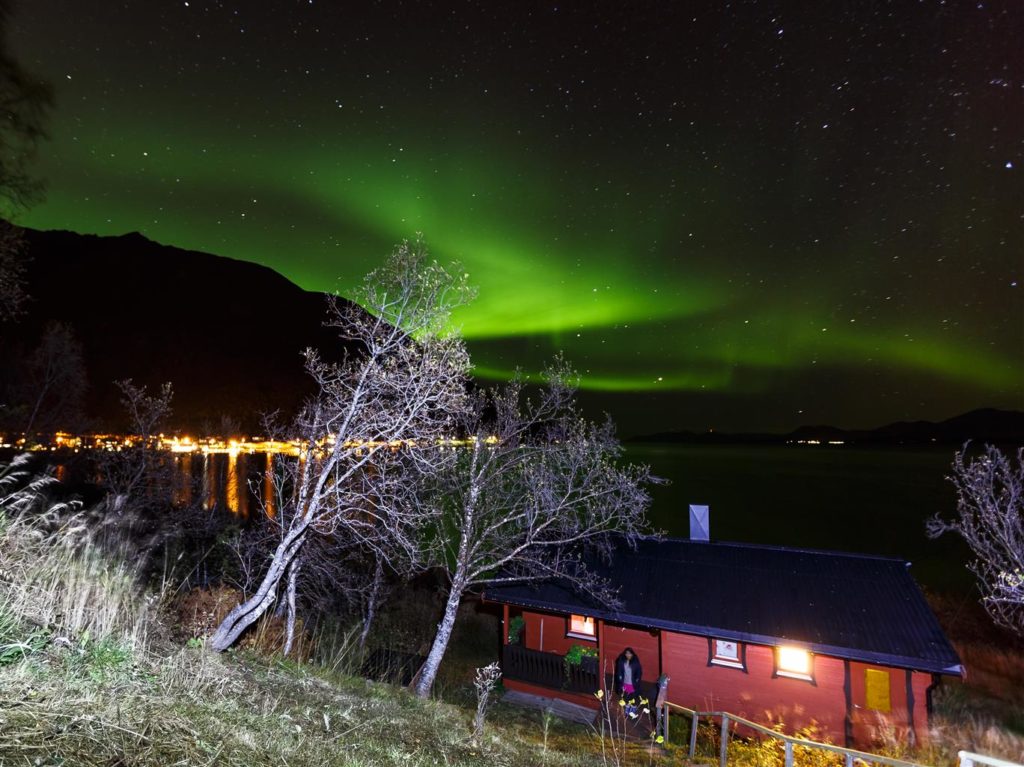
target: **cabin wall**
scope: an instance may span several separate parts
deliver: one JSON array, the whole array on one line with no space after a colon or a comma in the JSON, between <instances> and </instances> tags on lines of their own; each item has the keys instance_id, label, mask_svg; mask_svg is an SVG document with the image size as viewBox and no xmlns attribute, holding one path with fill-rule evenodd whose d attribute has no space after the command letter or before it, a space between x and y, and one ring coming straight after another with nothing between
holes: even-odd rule
<instances>
[{"instance_id":1,"label":"cabin wall","mask_svg":"<svg viewBox=\"0 0 1024 767\"><path fill-rule=\"evenodd\" d=\"M774 652L771 647L746 644L746 670L708 664L708 639L704 637L666 632L662 635L662 654L664 670L670 677L668 696L670 702L699 710L723 710L759 722L785 722L786 730L791 732L815 723L819 733L840 744L844 743L845 698L843 660L819 655L813 660L814 682L782 677L774 677Z\"/></svg>"},{"instance_id":2,"label":"cabin wall","mask_svg":"<svg viewBox=\"0 0 1024 767\"><path fill-rule=\"evenodd\" d=\"M846 663L841 659L823 655L813 655L813 682L776 676L774 648L745 643L745 670L708 663L709 645L707 637L633 627L599 621L600 652L604 674L612 675L616 658L627 647L632 647L642 662L644 681L653 683L661 673L669 675L668 701L689 708L708 711L723 710L763 724L784 723L787 733L810 727L814 730L812 737L823 737L843 746L846 742ZM907 670L849 661L852 745L864 748L890 737L905 738L911 728L918 743L928 742L927 689L933 683L931 674L911 671L910 680L913 697L912 712L908 711ZM568 615L523 609L525 647L564 655L574 643L598 647L596 643L568 635ZM875 710L868 706L867 670L888 675L889 711ZM580 696L505 680L509 688L562 698L593 707L595 703Z\"/></svg>"},{"instance_id":3,"label":"cabin wall","mask_svg":"<svg viewBox=\"0 0 1024 767\"><path fill-rule=\"evenodd\" d=\"M586 695L573 693L562 690L556 690L512 679L502 679L504 689L524 693L542 698L563 700L597 711L600 707L600 701L593 695Z\"/></svg>"},{"instance_id":4,"label":"cabin wall","mask_svg":"<svg viewBox=\"0 0 1024 767\"><path fill-rule=\"evenodd\" d=\"M626 647L631 647L641 663L643 681L655 682L661 673L661 666L658 630L640 629L613 623L604 622L601 635L603 664L607 667L603 669L605 675L613 675L615 661Z\"/></svg>"},{"instance_id":5,"label":"cabin wall","mask_svg":"<svg viewBox=\"0 0 1024 767\"><path fill-rule=\"evenodd\" d=\"M870 743L888 739L893 736L902 739L907 737L908 731L912 729L918 742L925 743L929 737L927 702L927 690L932 682L931 675L923 672L910 672L912 707L908 703L906 670L865 663L851 662L852 719L854 736L857 742ZM877 706L878 702L869 700L867 689L867 671L886 674L889 681L889 694L887 704L883 699L881 706Z\"/></svg>"},{"instance_id":6,"label":"cabin wall","mask_svg":"<svg viewBox=\"0 0 1024 767\"><path fill-rule=\"evenodd\" d=\"M930 742L930 713L928 709L928 689L933 683L933 675L925 672L913 671L912 676L912 685L915 699L913 713L914 730L918 743L923 745Z\"/></svg>"},{"instance_id":7,"label":"cabin wall","mask_svg":"<svg viewBox=\"0 0 1024 767\"><path fill-rule=\"evenodd\" d=\"M522 614L524 620L525 646L530 649L561 654L566 654L573 644L579 644L597 647L596 639L592 641L575 637L567 636L568 628L568 616L562 614L546 613L524 610Z\"/></svg>"}]
</instances>

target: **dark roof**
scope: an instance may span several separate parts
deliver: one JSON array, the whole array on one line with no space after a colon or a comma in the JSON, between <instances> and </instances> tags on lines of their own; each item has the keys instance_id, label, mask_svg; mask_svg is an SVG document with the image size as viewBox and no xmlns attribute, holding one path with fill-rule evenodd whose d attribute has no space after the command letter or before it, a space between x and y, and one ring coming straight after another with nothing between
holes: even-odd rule
<instances>
[{"instance_id":1,"label":"dark roof","mask_svg":"<svg viewBox=\"0 0 1024 767\"><path fill-rule=\"evenodd\" d=\"M867 555L732 543L650 538L640 541L635 552L623 543L617 547L610 563L594 562L591 567L618 587L622 606L616 613L558 582L493 586L485 591L486 599L565 613L584 613L607 620L700 635L771 645L794 643L823 654L917 670L961 674L960 661L909 572L909 562Z\"/></svg>"}]
</instances>

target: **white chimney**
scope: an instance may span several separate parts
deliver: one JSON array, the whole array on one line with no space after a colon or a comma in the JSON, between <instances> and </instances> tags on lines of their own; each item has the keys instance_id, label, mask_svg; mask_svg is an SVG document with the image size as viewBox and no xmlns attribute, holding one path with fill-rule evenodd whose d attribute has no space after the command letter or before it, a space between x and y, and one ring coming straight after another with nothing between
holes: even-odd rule
<instances>
[{"instance_id":1,"label":"white chimney","mask_svg":"<svg viewBox=\"0 0 1024 767\"><path fill-rule=\"evenodd\" d=\"M690 539L696 541L710 541L710 530L709 505L701 505L689 504L689 513Z\"/></svg>"}]
</instances>

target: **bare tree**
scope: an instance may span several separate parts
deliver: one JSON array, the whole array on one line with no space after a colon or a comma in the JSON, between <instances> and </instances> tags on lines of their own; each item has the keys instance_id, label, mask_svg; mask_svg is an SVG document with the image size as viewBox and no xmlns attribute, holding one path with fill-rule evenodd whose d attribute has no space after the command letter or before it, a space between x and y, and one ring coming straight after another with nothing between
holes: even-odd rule
<instances>
[{"instance_id":1,"label":"bare tree","mask_svg":"<svg viewBox=\"0 0 1024 767\"><path fill-rule=\"evenodd\" d=\"M950 522L937 516L928 521L928 535L933 538L947 532L954 532L963 537L977 558L968 566L976 577L982 593L982 604L996 623L1024 636L1024 448L1018 448L1015 463L1012 455L1007 455L994 446L986 445L982 453L974 458L967 457L968 445L956 454L950 479L956 487L958 500L956 518Z\"/></svg>"},{"instance_id":2,"label":"bare tree","mask_svg":"<svg viewBox=\"0 0 1024 767\"><path fill-rule=\"evenodd\" d=\"M108 504L112 510L121 512L130 498L137 510L165 502L170 496L172 485L172 466L168 456L153 449L153 440L172 412L173 385L165 382L155 394L149 394L145 386L136 386L130 378L115 382L121 393L121 403L127 415L132 444L123 446L117 451L102 454L99 461L100 472L109 495Z\"/></svg>"},{"instance_id":3,"label":"bare tree","mask_svg":"<svg viewBox=\"0 0 1024 767\"><path fill-rule=\"evenodd\" d=\"M46 137L46 122L53 100L53 91L50 85L27 72L11 55L6 37L11 11L12 0L0 0L0 212L9 217L12 211L26 207L37 200L42 190L42 184L28 173L28 169L40 141Z\"/></svg>"},{"instance_id":4,"label":"bare tree","mask_svg":"<svg viewBox=\"0 0 1024 767\"><path fill-rule=\"evenodd\" d=\"M70 325L59 322L51 322L47 326L37 347L27 361L24 379L21 386L28 413L24 428L25 435L29 439L36 430L52 430L58 428L72 428L71 419L79 417L82 395L86 387L86 376L81 347Z\"/></svg>"},{"instance_id":5,"label":"bare tree","mask_svg":"<svg viewBox=\"0 0 1024 767\"><path fill-rule=\"evenodd\" d=\"M468 356L460 336L449 331L450 311L470 298L465 274L453 273L427 260L426 248L420 240L399 246L383 267L368 276L357 299L362 306L331 299L327 324L359 348L336 363L327 362L311 349L306 354L306 367L319 389L298 418L297 429L303 448L294 469L284 531L256 593L231 610L208 643L216 652L226 649L281 596L282 584L288 598L288 626L294 626L294 596L304 561L304 548L310 536L343 534L363 548L387 559L392 551L400 551L411 560L418 558L417 531L423 520L422 508L414 502L420 478L432 473L451 456L437 445L451 434L467 399Z\"/></svg>"},{"instance_id":6,"label":"bare tree","mask_svg":"<svg viewBox=\"0 0 1024 767\"><path fill-rule=\"evenodd\" d=\"M0 322L13 319L24 313L24 306L28 299L28 295L25 289L26 258L23 254L25 245L23 230L8 221L0 219Z\"/></svg>"},{"instance_id":7,"label":"bare tree","mask_svg":"<svg viewBox=\"0 0 1024 767\"><path fill-rule=\"evenodd\" d=\"M38 200L42 193L43 184L28 173L40 141L46 137L45 125L53 99L52 86L28 74L11 55L6 37L12 4L10 0L0 0L0 216L9 219ZM0 322L20 315L27 297L24 287L24 241L21 229L3 220L0 224Z\"/></svg>"},{"instance_id":8,"label":"bare tree","mask_svg":"<svg viewBox=\"0 0 1024 767\"><path fill-rule=\"evenodd\" d=\"M469 588L489 584L559 578L614 605L617 597L583 565L582 552L589 547L607 552L613 533L631 542L646 529L647 494L643 488L652 479L646 467L620 466L621 451L609 422L596 426L580 416L575 407L571 372L559 361L547 374L548 384L535 399L526 398L521 380L477 396L473 412L464 427L470 443L440 481L433 500L438 516L433 550L439 566L446 570L450 581L444 612L427 658L414 686L420 697L429 695L452 633L461 599Z\"/></svg>"}]
</instances>

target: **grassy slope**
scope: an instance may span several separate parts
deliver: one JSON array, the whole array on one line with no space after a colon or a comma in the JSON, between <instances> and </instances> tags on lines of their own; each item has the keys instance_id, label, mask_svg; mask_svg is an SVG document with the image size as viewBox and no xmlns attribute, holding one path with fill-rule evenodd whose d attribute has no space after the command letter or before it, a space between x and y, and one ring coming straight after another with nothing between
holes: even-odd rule
<instances>
[{"instance_id":1,"label":"grassy slope","mask_svg":"<svg viewBox=\"0 0 1024 767\"><path fill-rule=\"evenodd\" d=\"M346 766L395 765L586 765L619 763L610 753L602 754L600 740L591 729L553 719L545 723L543 714L497 703L490 708L484 741L478 746L472 742L473 694L456 680L466 674L450 667L444 693L449 702L416 699L402 688L333 672L315 663L302 664L242 652L216 656L198 647L183 647L153 639L162 649L132 649L114 638L68 640L59 636L0 667L0 765L233 765ZM960 745L1019 759L1020 740L985 723L961 691L952 701L951 714L959 705L963 724L949 733ZM730 763L766 767L782 757L770 748L736 745L730 751ZM651 754L638 743L622 761L629 764L681 763L681 746L674 755ZM927 764L952 764L949 748L918 755ZM717 752L712 732L701 732L702 751Z\"/></svg>"},{"instance_id":2,"label":"grassy slope","mask_svg":"<svg viewBox=\"0 0 1024 767\"><path fill-rule=\"evenodd\" d=\"M593 745L578 729L566 740L565 726L556 725L553 738L574 744L570 751L543 750L535 735L536 719L495 710L491 719L504 721L488 729L480 749L470 741L472 711L437 701L421 701L390 685L331 675L315 665L302 666L246 655L214 656L201 649L186 648L165 654L133 653L109 642L86 642L69 647L49 648L0 670L0 764L69 765L377 765L513 765L534 764L571 765L592 763Z\"/></svg>"},{"instance_id":3,"label":"grassy slope","mask_svg":"<svg viewBox=\"0 0 1024 767\"><path fill-rule=\"evenodd\" d=\"M16 517L0 493L0 767L19 765L290 765L533 765L648 764L664 759L638 744L621 761L592 730L498 703L491 708L485 740L477 746L470 737L474 703L470 682L473 668L493 660L498 630L492 619L472 613L464 615L439 682L441 700L421 701L396 686L374 683L330 670L338 665L296 664L243 652L219 656L173 641L158 596L141 588L126 565L133 557L92 543L87 522L79 517ZM957 747L1024 761L1024 739L1011 730L1023 720L1024 659L1017 653L987 651L981 637L966 662L978 668L977 682L954 687L939 703L947 718L938 725L945 747L918 757L932 764L950 763ZM765 748L737 746L730 750L730 764L774 765L780 755ZM415 611L412 604L395 617L408 625ZM382 623L382 633L399 630Z\"/></svg>"}]
</instances>

